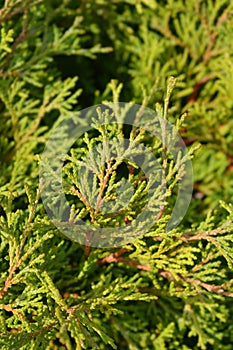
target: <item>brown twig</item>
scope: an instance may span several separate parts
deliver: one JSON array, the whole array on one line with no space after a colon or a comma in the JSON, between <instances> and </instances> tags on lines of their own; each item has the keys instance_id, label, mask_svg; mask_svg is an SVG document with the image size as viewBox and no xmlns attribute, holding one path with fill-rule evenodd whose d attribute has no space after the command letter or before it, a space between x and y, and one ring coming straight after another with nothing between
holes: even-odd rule
<instances>
[{"instance_id":1,"label":"brown twig","mask_svg":"<svg viewBox=\"0 0 233 350\"><path fill-rule=\"evenodd\" d=\"M221 295L227 296L229 297L233 297L233 292L229 292L224 289L227 287L227 283L220 286L219 285L211 284L195 279L189 277L185 277L178 274L178 278L182 281L188 282L188 283L192 285L196 288L200 286L209 292L215 293ZM147 271L151 271L151 267L146 265L141 265L134 261L123 259L125 258L119 257L125 252L129 250L123 248L116 252L111 254L108 256L98 261L97 263L101 265L102 264L106 263L119 262L133 266L139 269ZM171 281L175 279L173 275L170 271L162 270L160 270L159 273L161 276Z\"/></svg>"},{"instance_id":2,"label":"brown twig","mask_svg":"<svg viewBox=\"0 0 233 350\"><path fill-rule=\"evenodd\" d=\"M129 250L125 248L122 248L117 251L97 261L97 264L101 265L102 264L114 262L115 262L119 261L117 259L124 253L129 251Z\"/></svg>"},{"instance_id":3,"label":"brown twig","mask_svg":"<svg viewBox=\"0 0 233 350\"><path fill-rule=\"evenodd\" d=\"M207 47L203 56L203 61L205 65L206 65L213 56L218 54L220 52L213 49L218 35L216 31L214 32L210 30L207 20L206 16L201 16L201 21L206 31L209 38L209 42ZM200 80L194 85L193 92L189 98L188 99L188 103L191 103L196 101L200 88L210 80L211 78L210 76L206 76ZM218 19L217 23L216 28L219 28L227 19L229 10L229 6L221 15Z\"/></svg>"},{"instance_id":4,"label":"brown twig","mask_svg":"<svg viewBox=\"0 0 233 350\"><path fill-rule=\"evenodd\" d=\"M112 262L116 263L120 262L125 264L130 265L142 270L149 271L151 270L151 267L149 266L138 264L138 262L130 260L125 259L122 257L121 256L122 254L129 251L129 250L125 248L122 248L116 252L112 253L104 258L97 261L97 264L101 265L107 263L112 263Z\"/></svg>"},{"instance_id":5,"label":"brown twig","mask_svg":"<svg viewBox=\"0 0 233 350\"><path fill-rule=\"evenodd\" d=\"M213 284L206 283L199 280L194 279L187 277L182 279L186 280L185 281L191 284L195 287L200 286L210 292L226 296L231 297L233 297L233 292L228 292L224 290L224 285L221 286Z\"/></svg>"},{"instance_id":6,"label":"brown twig","mask_svg":"<svg viewBox=\"0 0 233 350\"><path fill-rule=\"evenodd\" d=\"M96 212L98 212L101 207L103 200L103 195L108 183L110 176L111 175L113 170L112 166L112 162L110 159L107 163L107 167L106 172L104 171L98 175L98 177L100 181L100 188L98 197L96 203Z\"/></svg>"},{"instance_id":7,"label":"brown twig","mask_svg":"<svg viewBox=\"0 0 233 350\"><path fill-rule=\"evenodd\" d=\"M8 53L5 58L5 62L1 67L1 71L2 73L4 69L8 64L11 58L14 54L14 52L18 45L24 40L30 36L28 32L27 34L28 15L28 11L26 10L24 14L23 21L22 29L19 35L15 40L12 46L11 47L11 52ZM34 32L30 33L30 34L34 34Z\"/></svg>"},{"instance_id":8,"label":"brown twig","mask_svg":"<svg viewBox=\"0 0 233 350\"><path fill-rule=\"evenodd\" d=\"M13 5L12 7L5 7L1 10L0 11L1 18L0 21L0 25L5 21L10 19L14 16L20 13L26 11L24 10L28 10L31 8L36 5L44 2L44 0L37 0L35 1L30 3L30 1L29 0L27 5L26 3L26 7L20 7L13 9Z\"/></svg>"},{"instance_id":9,"label":"brown twig","mask_svg":"<svg viewBox=\"0 0 233 350\"><path fill-rule=\"evenodd\" d=\"M216 236L218 234L224 233L227 231L220 227L215 229L214 229L210 231L204 232L200 232L194 235L187 234L180 237L177 237L177 239L184 241L184 242L198 240L205 239L207 240L212 238L212 236Z\"/></svg>"},{"instance_id":10,"label":"brown twig","mask_svg":"<svg viewBox=\"0 0 233 350\"><path fill-rule=\"evenodd\" d=\"M93 231L91 231L86 234L85 243L84 254L86 259L88 259L89 256L91 251L91 240L93 236Z\"/></svg>"},{"instance_id":11,"label":"brown twig","mask_svg":"<svg viewBox=\"0 0 233 350\"><path fill-rule=\"evenodd\" d=\"M163 206L165 205L161 206L160 211L157 216L156 219L156 221L160 220L160 219L162 216L165 210L165 206Z\"/></svg>"},{"instance_id":12,"label":"brown twig","mask_svg":"<svg viewBox=\"0 0 233 350\"><path fill-rule=\"evenodd\" d=\"M186 102L191 103L192 103L196 101L200 88L208 82L211 78L210 76L206 76L204 77L197 82L196 83L193 88L193 90L192 94L188 97L188 101Z\"/></svg>"},{"instance_id":13,"label":"brown twig","mask_svg":"<svg viewBox=\"0 0 233 350\"><path fill-rule=\"evenodd\" d=\"M10 287L11 287L14 282L13 280L13 276L15 273L15 272L20 265L21 262L20 259L16 259L16 261L14 265L9 269L9 274L5 282L4 286L0 291L0 299L2 299L5 295Z\"/></svg>"},{"instance_id":14,"label":"brown twig","mask_svg":"<svg viewBox=\"0 0 233 350\"><path fill-rule=\"evenodd\" d=\"M196 288L199 286L200 286L209 292L215 293L221 295L227 296L229 297L233 297L233 292L229 292L224 289L228 286L228 284L224 284L220 286L219 285L211 284L195 279L188 277L181 276L179 273L178 275L177 275L180 280L183 281L187 282L192 285ZM171 281L175 279L171 272L162 270L158 272L161 276Z\"/></svg>"}]
</instances>

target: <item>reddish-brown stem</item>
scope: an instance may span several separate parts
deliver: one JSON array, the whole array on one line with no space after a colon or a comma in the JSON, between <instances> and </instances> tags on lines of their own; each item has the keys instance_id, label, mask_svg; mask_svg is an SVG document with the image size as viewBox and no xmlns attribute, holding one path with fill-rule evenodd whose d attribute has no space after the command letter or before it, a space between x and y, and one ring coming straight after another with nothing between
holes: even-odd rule
<instances>
[{"instance_id":1,"label":"reddish-brown stem","mask_svg":"<svg viewBox=\"0 0 233 350\"><path fill-rule=\"evenodd\" d=\"M91 231L87 233L86 236L85 243L84 254L86 259L88 259L89 256L91 251L91 241L93 234L93 232Z\"/></svg>"}]
</instances>

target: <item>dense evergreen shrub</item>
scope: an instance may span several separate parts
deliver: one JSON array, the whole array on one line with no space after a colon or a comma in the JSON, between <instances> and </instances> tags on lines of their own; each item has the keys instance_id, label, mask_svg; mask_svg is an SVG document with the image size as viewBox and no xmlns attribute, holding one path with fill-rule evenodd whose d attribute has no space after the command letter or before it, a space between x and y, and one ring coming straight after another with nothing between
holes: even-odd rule
<instances>
[{"instance_id":1,"label":"dense evergreen shrub","mask_svg":"<svg viewBox=\"0 0 233 350\"><path fill-rule=\"evenodd\" d=\"M165 0L111 0L60 0L0 0L0 195L1 269L0 286L0 349L159 349L218 349L231 350L233 345L232 313L233 279L232 268L233 194L233 4L231 0ZM166 231L177 194L177 181L182 175L168 156L165 168L169 186L166 196L166 204L157 216L151 217L153 224L149 232L120 247L101 249L80 245L65 238L52 222L43 205L39 185L39 169L43 150L57 125L80 110L105 101L131 101L157 111L158 116L166 119L178 129L188 149L194 172L194 192L188 211L182 222L170 232ZM118 183L129 179L134 183L135 194L132 205L127 212L114 218L93 214L85 201L74 196L72 190L75 179L76 159L83 160L91 147L102 143L106 134L128 137L132 129L119 130L112 125L103 130L88 132L75 143L69 153L63 175L70 187L63 186L74 210L82 212L84 219L98 225L116 227L129 224L140 211L147 191L147 183L141 172L123 162L116 169L106 186L106 196L116 189ZM154 151L162 165L165 145L141 130L135 130L134 137ZM101 178L94 184L101 191Z\"/></svg>"}]
</instances>

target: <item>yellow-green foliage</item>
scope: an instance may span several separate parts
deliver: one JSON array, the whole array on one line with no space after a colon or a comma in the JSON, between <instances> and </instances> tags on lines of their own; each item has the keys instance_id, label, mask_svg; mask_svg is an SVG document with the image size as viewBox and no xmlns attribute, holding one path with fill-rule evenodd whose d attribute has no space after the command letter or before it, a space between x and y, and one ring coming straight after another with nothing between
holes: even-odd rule
<instances>
[{"instance_id":1,"label":"yellow-green foliage","mask_svg":"<svg viewBox=\"0 0 233 350\"><path fill-rule=\"evenodd\" d=\"M232 316L233 312L233 235L233 88L233 3L229 0L168 0L164 1L154 0L85 0L0 0L0 250L1 254L0 277L0 349L100 349L159 350L196 349L231 350L233 342ZM103 102L131 101L151 108L176 126L184 140L193 163L194 187L192 202L182 223L171 231L165 231L177 194L178 170L168 156L164 165L162 155L167 154L163 143L155 140L141 130L133 136L152 150L163 167L170 187L166 193L166 204L156 217L151 216L153 224L149 231L122 247L101 249L82 246L65 238L54 225L44 209L39 188L39 168L42 151L52 132L61 120L71 117L75 111ZM111 124L106 129L87 133L72 146L64 168L64 190L72 206L84 219L97 225L118 227L130 223L141 209L147 192L146 182L140 172L133 173L131 180L134 184L135 194L128 211L114 217L96 215L73 189L80 185L76 180L76 161L85 159L87 152L109 135L125 136L128 132ZM105 195L113 198L119 182L130 176L123 168L115 168L105 184ZM102 168L103 176L93 182L93 191L100 191L106 168ZM176 87L168 91L175 79L169 76L176 77Z\"/></svg>"}]
</instances>

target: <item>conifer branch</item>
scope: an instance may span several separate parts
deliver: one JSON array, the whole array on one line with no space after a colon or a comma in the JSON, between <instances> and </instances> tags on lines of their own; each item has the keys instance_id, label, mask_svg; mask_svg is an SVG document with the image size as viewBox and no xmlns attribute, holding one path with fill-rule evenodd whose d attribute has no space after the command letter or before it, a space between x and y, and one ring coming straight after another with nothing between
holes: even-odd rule
<instances>
[{"instance_id":1,"label":"conifer branch","mask_svg":"<svg viewBox=\"0 0 233 350\"><path fill-rule=\"evenodd\" d=\"M57 348L74 349L167 349L172 343L176 348L220 349L231 344L232 336L233 258L232 239L233 223L232 188L233 145L232 122L233 98L232 15L233 3L227 0L205 1L159 1L155 0L119 1L98 0L94 2L66 0L6 0L0 9L0 133L0 246L1 264L0 287L0 347L4 350ZM184 221L170 232L165 230L176 214L177 199L191 184L182 181L185 172L184 163L191 158L195 182L193 197ZM50 153L42 177L40 170L46 148L64 161L60 174ZM75 139L82 126L89 130ZM180 133L185 140L174 140L175 132ZM200 149L194 154L195 144L201 143ZM123 81L111 80L112 76L120 76ZM63 126L71 119L71 130ZM54 131L59 130L50 149ZM175 127L172 134L166 122ZM90 115L83 108L91 105ZM110 47L103 47L101 43L110 43ZM123 108L120 100L127 100ZM177 83L170 99L176 79Z\"/></svg>"}]
</instances>

